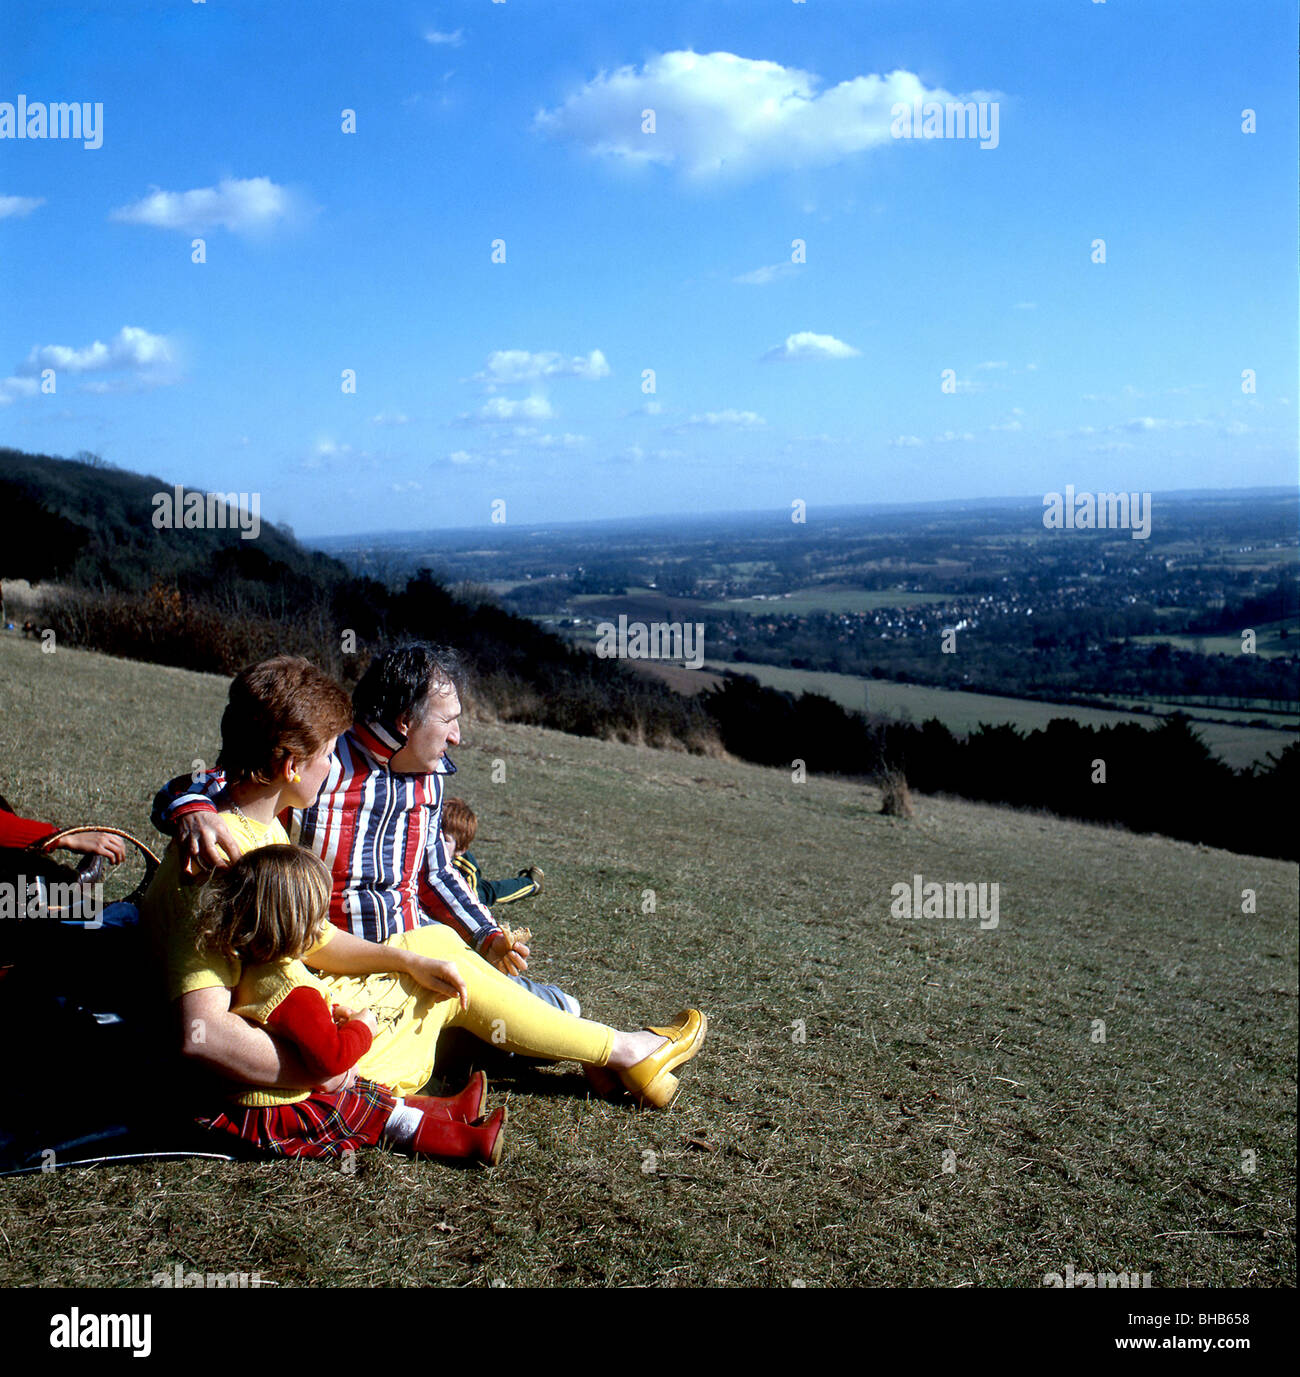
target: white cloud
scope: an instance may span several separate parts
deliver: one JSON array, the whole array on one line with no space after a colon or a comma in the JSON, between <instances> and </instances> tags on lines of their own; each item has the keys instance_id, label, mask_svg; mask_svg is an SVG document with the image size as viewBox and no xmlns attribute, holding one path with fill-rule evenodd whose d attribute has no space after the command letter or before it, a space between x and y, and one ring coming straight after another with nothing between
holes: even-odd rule
<instances>
[{"instance_id":1,"label":"white cloud","mask_svg":"<svg viewBox=\"0 0 1300 1377\"><path fill-rule=\"evenodd\" d=\"M455 464L462 465L471 464L476 462L476 457L468 451L462 450L457 450L450 453L448 456L449 461Z\"/></svg>"},{"instance_id":2,"label":"white cloud","mask_svg":"<svg viewBox=\"0 0 1300 1377\"><path fill-rule=\"evenodd\" d=\"M154 188L141 200L113 211L110 218L116 221L195 233L222 227L237 233L254 233L267 230L290 217L298 208L295 196L288 188L278 185L265 176L248 179L225 178L217 186L174 192Z\"/></svg>"},{"instance_id":3,"label":"white cloud","mask_svg":"<svg viewBox=\"0 0 1300 1377\"><path fill-rule=\"evenodd\" d=\"M83 348L54 344L33 347L26 358L14 369L19 378L6 380L4 401L9 402L19 395L34 395L38 388L36 378L46 369L53 369L56 375L123 374L120 378L94 379L82 384L81 390L103 394L135 391L176 382L176 345L165 336L153 334L139 327L126 326L106 344L98 339Z\"/></svg>"},{"instance_id":4,"label":"white cloud","mask_svg":"<svg viewBox=\"0 0 1300 1377\"><path fill-rule=\"evenodd\" d=\"M18 397L28 397L36 395L39 390L39 384L35 378L10 376L0 380L0 406L9 405Z\"/></svg>"},{"instance_id":5,"label":"white cloud","mask_svg":"<svg viewBox=\"0 0 1300 1377\"><path fill-rule=\"evenodd\" d=\"M988 361L977 364L977 370L1000 370L1008 368L1008 361Z\"/></svg>"},{"instance_id":6,"label":"white cloud","mask_svg":"<svg viewBox=\"0 0 1300 1377\"><path fill-rule=\"evenodd\" d=\"M1191 419L1174 419L1145 416L1131 419L1122 426L1109 427L1113 430L1122 430L1139 433L1188 430L1212 430L1223 435L1239 435L1254 432L1241 421L1226 422L1222 419L1199 418Z\"/></svg>"},{"instance_id":7,"label":"white cloud","mask_svg":"<svg viewBox=\"0 0 1300 1377\"><path fill-rule=\"evenodd\" d=\"M919 447L923 444L920 438L912 435L901 435L888 442L890 447L902 448Z\"/></svg>"},{"instance_id":8,"label":"white cloud","mask_svg":"<svg viewBox=\"0 0 1300 1377\"><path fill-rule=\"evenodd\" d=\"M425 41L433 45L461 46L463 30L459 28L452 32L442 32L435 29L426 30L423 36Z\"/></svg>"},{"instance_id":9,"label":"white cloud","mask_svg":"<svg viewBox=\"0 0 1300 1377\"><path fill-rule=\"evenodd\" d=\"M299 462L298 469L310 471L339 467L351 463L365 455L355 455L351 444L337 442L329 437L322 437L315 442L310 453Z\"/></svg>"},{"instance_id":10,"label":"white cloud","mask_svg":"<svg viewBox=\"0 0 1300 1377\"><path fill-rule=\"evenodd\" d=\"M24 217L45 203L45 198L39 197L8 196L0 195L0 219Z\"/></svg>"},{"instance_id":11,"label":"white cloud","mask_svg":"<svg viewBox=\"0 0 1300 1377\"><path fill-rule=\"evenodd\" d=\"M784 345L773 348L762 356L764 361L790 361L804 359L841 359L859 356L858 350L832 336L803 331L787 336Z\"/></svg>"},{"instance_id":12,"label":"white cloud","mask_svg":"<svg viewBox=\"0 0 1300 1377\"><path fill-rule=\"evenodd\" d=\"M989 426L989 430L993 432L1020 432L1023 428L1023 423L1017 418L1013 418L1005 423L994 423Z\"/></svg>"},{"instance_id":13,"label":"white cloud","mask_svg":"<svg viewBox=\"0 0 1300 1377\"><path fill-rule=\"evenodd\" d=\"M585 356L566 357L556 352L533 353L525 350L495 350L489 357L484 371L474 375L474 380L488 383L495 386L553 377L571 376L591 380L598 380L609 375L610 369L602 350L596 349Z\"/></svg>"},{"instance_id":14,"label":"white cloud","mask_svg":"<svg viewBox=\"0 0 1300 1377\"><path fill-rule=\"evenodd\" d=\"M374 451L364 448L356 448L352 444L324 436L316 441L307 455L299 461L297 467L302 470L325 470L337 472L345 471L351 476L362 470L381 470L386 477L394 465L389 455L379 456Z\"/></svg>"},{"instance_id":15,"label":"white cloud","mask_svg":"<svg viewBox=\"0 0 1300 1377\"><path fill-rule=\"evenodd\" d=\"M583 435L566 432L560 435L546 434L539 437L535 442L538 446L548 449L572 449L579 448L587 444L589 438Z\"/></svg>"},{"instance_id":16,"label":"white cloud","mask_svg":"<svg viewBox=\"0 0 1300 1377\"><path fill-rule=\"evenodd\" d=\"M656 448L648 450L638 445L633 444L625 447L616 455L605 456L611 460L622 459L634 464L640 464L647 460L656 460L666 462L678 461L686 457L685 451L673 448Z\"/></svg>"},{"instance_id":17,"label":"white cloud","mask_svg":"<svg viewBox=\"0 0 1300 1377\"><path fill-rule=\"evenodd\" d=\"M17 371L32 377L47 367L75 374L116 369L143 368L173 362L173 347L165 336L155 335L138 327L123 327L109 345L97 340L80 349L59 345L35 346Z\"/></svg>"},{"instance_id":18,"label":"white cloud","mask_svg":"<svg viewBox=\"0 0 1300 1377\"><path fill-rule=\"evenodd\" d=\"M766 285L777 279L795 274L800 271L800 266L790 262L784 262L763 266L732 278L733 283L744 285Z\"/></svg>"},{"instance_id":19,"label":"white cloud","mask_svg":"<svg viewBox=\"0 0 1300 1377\"><path fill-rule=\"evenodd\" d=\"M694 415L669 430L680 430L690 428L720 428L725 427L756 428L766 424L766 420L755 412L726 409L719 411Z\"/></svg>"},{"instance_id":20,"label":"white cloud","mask_svg":"<svg viewBox=\"0 0 1300 1377\"><path fill-rule=\"evenodd\" d=\"M1206 428L1213 424L1206 420L1183 420L1145 416L1132 418L1123 424L1122 429L1132 432L1156 432L1194 428Z\"/></svg>"},{"instance_id":21,"label":"white cloud","mask_svg":"<svg viewBox=\"0 0 1300 1377\"><path fill-rule=\"evenodd\" d=\"M1037 303L1030 301L1023 301L1015 304L1014 309L1027 311L1037 309Z\"/></svg>"},{"instance_id":22,"label":"white cloud","mask_svg":"<svg viewBox=\"0 0 1300 1377\"><path fill-rule=\"evenodd\" d=\"M1084 436L1102 433L1156 434L1190 429L1203 430L1215 430L1221 434L1229 435L1246 433L1246 428L1239 423L1234 426L1206 418L1182 419L1148 416L1137 416L1124 422L1103 427L1100 431L1094 427L1085 425L1077 428L1075 434Z\"/></svg>"},{"instance_id":23,"label":"white cloud","mask_svg":"<svg viewBox=\"0 0 1300 1377\"><path fill-rule=\"evenodd\" d=\"M934 437L934 442L942 444L957 442L964 442L973 441L975 437L971 432L957 432L949 430Z\"/></svg>"},{"instance_id":24,"label":"white cloud","mask_svg":"<svg viewBox=\"0 0 1300 1377\"><path fill-rule=\"evenodd\" d=\"M406 414L398 412L381 412L370 418L373 424L384 426L404 425L409 423L409 418Z\"/></svg>"},{"instance_id":25,"label":"white cloud","mask_svg":"<svg viewBox=\"0 0 1300 1377\"><path fill-rule=\"evenodd\" d=\"M390 491L396 494L421 491L422 489L422 484L415 480L408 480L406 481L393 483L389 485Z\"/></svg>"},{"instance_id":26,"label":"white cloud","mask_svg":"<svg viewBox=\"0 0 1300 1377\"><path fill-rule=\"evenodd\" d=\"M691 178L755 176L780 168L802 169L833 163L863 151L893 143L891 108L897 103L955 99L945 91L930 88L908 71L856 76L822 92L820 77L800 69L719 51L707 54L678 50L655 55L639 69L633 65L599 73L556 107L537 112L534 129L581 145L593 154L631 165L652 163L676 167ZM655 111L655 133L642 132L642 110Z\"/></svg>"},{"instance_id":27,"label":"white cloud","mask_svg":"<svg viewBox=\"0 0 1300 1377\"><path fill-rule=\"evenodd\" d=\"M474 414L464 414L457 419L465 424L496 424L519 420L550 420L555 415L546 397L532 397L521 399L513 399L497 396L489 398Z\"/></svg>"}]
</instances>

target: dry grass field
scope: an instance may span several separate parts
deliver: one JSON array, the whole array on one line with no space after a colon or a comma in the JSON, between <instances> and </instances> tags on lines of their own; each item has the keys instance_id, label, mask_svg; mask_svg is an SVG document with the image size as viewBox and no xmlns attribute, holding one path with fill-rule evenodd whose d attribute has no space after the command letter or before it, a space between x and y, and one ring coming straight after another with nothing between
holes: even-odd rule
<instances>
[{"instance_id":1,"label":"dry grass field","mask_svg":"<svg viewBox=\"0 0 1300 1377\"><path fill-rule=\"evenodd\" d=\"M589 1016L636 1027L695 1003L710 1014L712 1033L667 1115L592 1100L572 1067L493 1066L493 1102L511 1095L507 1157L495 1171L456 1171L382 1151L363 1156L353 1176L325 1164L168 1162L70 1169L0 1181L0 1279L12 1285L139 1287L171 1268L254 1273L276 1286L563 1285L1034 1287L1063 1269L1151 1272L1153 1286L1294 1287L1297 866L1003 809L917 797L914 820L880 816L877 792L843 781L564 736L547 730L470 722L455 783L482 818L475 849L490 874L541 863L547 888L528 910L539 971L577 991ZM20 811L54 820L114 822L148 836L148 797L162 777L214 756L224 683L213 678L62 649L50 656L11 633L0 636L0 789ZM891 891L914 879L999 885L998 924L898 912ZM157 1093L122 1068L124 1093Z\"/></svg>"}]
</instances>

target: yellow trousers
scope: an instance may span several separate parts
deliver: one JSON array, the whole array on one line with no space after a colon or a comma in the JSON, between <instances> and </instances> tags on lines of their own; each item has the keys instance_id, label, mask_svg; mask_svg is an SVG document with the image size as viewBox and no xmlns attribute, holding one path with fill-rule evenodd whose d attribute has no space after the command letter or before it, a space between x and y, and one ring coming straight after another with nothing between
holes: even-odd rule
<instances>
[{"instance_id":1,"label":"yellow trousers","mask_svg":"<svg viewBox=\"0 0 1300 1377\"><path fill-rule=\"evenodd\" d=\"M394 936L387 943L455 964L468 990L468 1008L462 1011L459 1000L430 991L405 974L346 976L315 972L333 1001L355 1010L370 1009L380 1025L371 1047L357 1064L357 1074L390 1087L398 1095L418 1094L432 1074L439 1034L444 1027L463 1027L485 1042L525 1056L606 1065L612 1050L614 1031L605 1025L574 1017L544 1002L510 979L468 947L450 927L436 923Z\"/></svg>"}]
</instances>

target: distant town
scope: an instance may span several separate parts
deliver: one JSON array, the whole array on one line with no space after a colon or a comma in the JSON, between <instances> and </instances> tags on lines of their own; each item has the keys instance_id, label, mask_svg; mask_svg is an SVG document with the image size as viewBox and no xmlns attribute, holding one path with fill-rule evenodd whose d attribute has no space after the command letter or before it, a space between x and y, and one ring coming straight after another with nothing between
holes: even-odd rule
<instances>
[{"instance_id":1,"label":"distant town","mask_svg":"<svg viewBox=\"0 0 1300 1377\"><path fill-rule=\"evenodd\" d=\"M1300 596L1297 592L1298 530L1295 495L1276 491L1154 495L1149 538L1134 541L1129 530L1047 529L1040 504L1027 499L807 514L804 522L764 515L660 522L598 524L343 538L317 542L357 570L384 579L407 577L422 566L463 592L494 599L579 643L595 644L600 625L624 617L703 624L711 665L773 666L1060 701L1189 704L1233 710L1235 720L1294 730L1300 710Z\"/></svg>"}]
</instances>

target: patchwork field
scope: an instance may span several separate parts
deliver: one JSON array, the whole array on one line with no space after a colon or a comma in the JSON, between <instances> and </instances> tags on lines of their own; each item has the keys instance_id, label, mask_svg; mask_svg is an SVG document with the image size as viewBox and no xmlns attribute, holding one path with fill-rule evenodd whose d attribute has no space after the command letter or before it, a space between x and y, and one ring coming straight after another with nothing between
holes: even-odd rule
<instances>
[{"instance_id":1,"label":"patchwork field","mask_svg":"<svg viewBox=\"0 0 1300 1377\"><path fill-rule=\"evenodd\" d=\"M787 596L763 598L725 599L704 604L705 607L758 615L801 615L818 612L835 613L869 612L884 608L904 608L928 604L941 604L951 600L951 595L891 590L872 590L848 586L827 585L793 590Z\"/></svg>"},{"instance_id":2,"label":"patchwork field","mask_svg":"<svg viewBox=\"0 0 1300 1377\"><path fill-rule=\"evenodd\" d=\"M477 852L489 872L544 865L547 889L528 909L539 971L576 990L590 1016L634 1028L697 1003L713 1025L674 1110L660 1115L591 1099L573 1068L493 1063L493 1102L512 1097L506 1161L492 1172L454 1171L379 1150L350 1177L325 1164L160 1162L61 1171L0 1181L0 1279L12 1285L146 1287L156 1271L256 1272L277 1286L563 1285L1040 1287L1046 1273L1078 1270L1151 1272L1153 1286L1294 1286L1297 866L1001 809L919 797L913 821L882 817L875 791L818 777L796 785L787 772L481 722L469 724L455 784L481 813ZM50 656L11 633L0 636L0 789L19 810L54 820L115 822L147 835L148 797L163 775L213 757L225 685L218 679L62 649ZM998 885L998 924L907 911L894 896L922 881Z\"/></svg>"},{"instance_id":3,"label":"patchwork field","mask_svg":"<svg viewBox=\"0 0 1300 1377\"><path fill-rule=\"evenodd\" d=\"M1242 636L1238 634L1229 634L1196 636L1181 634L1136 636L1135 641L1148 644L1163 642L1181 649L1208 654L1238 655L1242 650ZM1256 633L1256 653L1267 658L1271 658L1294 654L1300 642L1300 621L1292 619L1264 623L1252 628Z\"/></svg>"}]
</instances>

